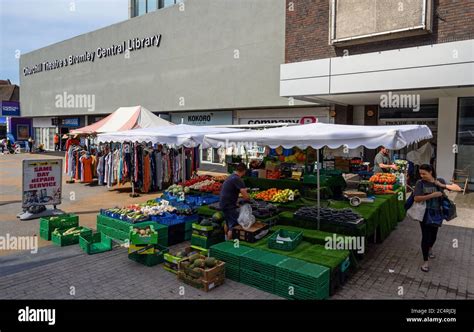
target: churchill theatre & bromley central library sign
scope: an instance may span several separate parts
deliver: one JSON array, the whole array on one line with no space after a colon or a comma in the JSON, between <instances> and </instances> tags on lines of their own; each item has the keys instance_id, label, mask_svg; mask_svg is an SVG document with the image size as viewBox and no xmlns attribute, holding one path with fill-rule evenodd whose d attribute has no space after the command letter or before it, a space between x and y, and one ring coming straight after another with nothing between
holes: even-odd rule
<instances>
[{"instance_id":1,"label":"churchill theatre & bromley central library sign","mask_svg":"<svg viewBox=\"0 0 474 332\"><path fill-rule=\"evenodd\" d=\"M27 76L45 71L49 71L85 62L94 62L96 58L101 59L142 49L153 47L159 48L161 41L161 34L157 34L143 38L135 38L123 41L123 42L115 44L105 48L99 46L96 50L90 51L86 51L82 54L70 55L66 57L49 61L42 62L31 67L27 66L23 68L23 72L24 76Z\"/></svg>"}]
</instances>

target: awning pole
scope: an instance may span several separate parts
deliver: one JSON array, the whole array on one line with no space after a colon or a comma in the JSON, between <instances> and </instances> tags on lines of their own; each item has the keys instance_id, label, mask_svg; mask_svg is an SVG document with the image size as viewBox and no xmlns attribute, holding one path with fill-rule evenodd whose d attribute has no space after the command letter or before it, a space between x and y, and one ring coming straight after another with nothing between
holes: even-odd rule
<instances>
[{"instance_id":1,"label":"awning pole","mask_svg":"<svg viewBox=\"0 0 474 332\"><path fill-rule=\"evenodd\" d=\"M317 204L318 208L317 213L317 229L320 230L320 210L321 206L320 201L320 175L319 158L319 154L320 150L318 148L317 150Z\"/></svg>"}]
</instances>

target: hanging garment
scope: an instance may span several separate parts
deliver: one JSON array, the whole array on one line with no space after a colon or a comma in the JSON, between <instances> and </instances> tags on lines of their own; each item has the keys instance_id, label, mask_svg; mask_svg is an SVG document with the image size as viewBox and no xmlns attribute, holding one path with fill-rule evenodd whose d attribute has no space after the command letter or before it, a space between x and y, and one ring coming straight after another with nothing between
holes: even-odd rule
<instances>
[{"instance_id":1,"label":"hanging garment","mask_svg":"<svg viewBox=\"0 0 474 332\"><path fill-rule=\"evenodd\" d=\"M120 150L118 149L114 151L113 156L113 176L112 183L114 184L118 182L118 176L120 160Z\"/></svg>"},{"instance_id":2,"label":"hanging garment","mask_svg":"<svg viewBox=\"0 0 474 332\"><path fill-rule=\"evenodd\" d=\"M119 151L119 161L117 175L117 180L118 184L122 184L123 172L123 146Z\"/></svg>"},{"instance_id":3,"label":"hanging garment","mask_svg":"<svg viewBox=\"0 0 474 332\"><path fill-rule=\"evenodd\" d=\"M85 183L89 183L92 182L93 178L92 174L93 174L92 166L93 158L89 156L85 156L81 157L82 170L81 175L81 181Z\"/></svg>"},{"instance_id":4,"label":"hanging garment","mask_svg":"<svg viewBox=\"0 0 474 332\"><path fill-rule=\"evenodd\" d=\"M73 147L71 147L67 150L67 154L68 158L67 157L66 161L70 161L66 163L68 177L72 178L74 174L73 171L73 151L74 151Z\"/></svg>"},{"instance_id":5,"label":"hanging garment","mask_svg":"<svg viewBox=\"0 0 474 332\"><path fill-rule=\"evenodd\" d=\"M149 154L147 154L143 156L143 179L142 192L147 193L149 192L150 188L151 181L150 162L150 158Z\"/></svg>"},{"instance_id":6,"label":"hanging garment","mask_svg":"<svg viewBox=\"0 0 474 332\"><path fill-rule=\"evenodd\" d=\"M114 180L113 182L114 177L113 172L114 159L114 155L113 152L110 152L108 156L107 162L106 169L108 169L107 174L107 187L110 188L113 186Z\"/></svg>"},{"instance_id":7,"label":"hanging garment","mask_svg":"<svg viewBox=\"0 0 474 332\"><path fill-rule=\"evenodd\" d=\"M162 190L163 176L163 164L162 153L160 152L156 152L155 154L156 170L155 168L156 173L157 183L157 188L158 190Z\"/></svg>"},{"instance_id":8,"label":"hanging garment","mask_svg":"<svg viewBox=\"0 0 474 332\"><path fill-rule=\"evenodd\" d=\"M104 156L100 156L98 159L97 166L97 171L98 185L103 185L104 183L104 162L105 158Z\"/></svg>"}]
</instances>

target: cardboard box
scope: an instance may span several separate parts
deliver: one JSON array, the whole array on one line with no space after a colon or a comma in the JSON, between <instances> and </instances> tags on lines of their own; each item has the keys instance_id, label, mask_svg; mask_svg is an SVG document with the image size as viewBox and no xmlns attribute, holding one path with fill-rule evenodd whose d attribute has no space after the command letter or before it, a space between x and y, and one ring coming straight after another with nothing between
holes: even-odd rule
<instances>
[{"instance_id":1,"label":"cardboard box","mask_svg":"<svg viewBox=\"0 0 474 332\"><path fill-rule=\"evenodd\" d=\"M256 222L247 230L245 230L239 225L233 228L233 239L237 239L251 243L256 242L268 234L269 230L269 226L270 225Z\"/></svg>"},{"instance_id":2,"label":"cardboard box","mask_svg":"<svg viewBox=\"0 0 474 332\"><path fill-rule=\"evenodd\" d=\"M184 262L189 262L189 258L185 258L179 262L179 271L183 272L188 275L195 278L199 278L203 280L208 281L212 280L221 275L225 275L225 262L216 260L217 264L212 268L198 268L199 271L196 271L185 266ZM207 256L201 256L198 258L205 260Z\"/></svg>"},{"instance_id":3,"label":"cardboard box","mask_svg":"<svg viewBox=\"0 0 474 332\"><path fill-rule=\"evenodd\" d=\"M217 287L225 283L225 275L220 275L214 279L208 281L200 279L194 279L183 272L182 271L178 271L177 275L179 280L183 281L185 283L203 291L208 292Z\"/></svg>"}]
</instances>

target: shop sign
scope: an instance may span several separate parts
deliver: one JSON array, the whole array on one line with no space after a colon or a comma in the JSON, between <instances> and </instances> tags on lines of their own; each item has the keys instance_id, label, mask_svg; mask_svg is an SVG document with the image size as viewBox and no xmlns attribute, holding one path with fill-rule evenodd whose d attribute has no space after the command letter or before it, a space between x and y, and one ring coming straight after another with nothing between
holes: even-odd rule
<instances>
[{"instance_id":1,"label":"shop sign","mask_svg":"<svg viewBox=\"0 0 474 332\"><path fill-rule=\"evenodd\" d=\"M61 126L66 127L79 127L80 123L80 119L78 118L65 118L60 120L61 122Z\"/></svg>"},{"instance_id":2,"label":"shop sign","mask_svg":"<svg viewBox=\"0 0 474 332\"><path fill-rule=\"evenodd\" d=\"M70 66L81 63L88 62L93 62L97 59L101 59L121 54L151 47L159 48L162 37L160 33L142 38L135 38L124 41L103 47L101 45L94 50L84 52L80 54L73 54L60 58L42 62L29 67L30 66L23 67L23 75L27 76L45 71L49 71Z\"/></svg>"},{"instance_id":3,"label":"shop sign","mask_svg":"<svg viewBox=\"0 0 474 332\"><path fill-rule=\"evenodd\" d=\"M22 207L27 208L32 206L47 205L57 205L61 204L62 180L62 159L48 159L46 160L23 160L23 176L22 189L23 187Z\"/></svg>"},{"instance_id":4,"label":"shop sign","mask_svg":"<svg viewBox=\"0 0 474 332\"><path fill-rule=\"evenodd\" d=\"M318 122L318 118L315 116L302 116L304 117L286 118L243 118L239 119L239 124L245 124L243 125L250 124L248 125L255 124L273 124L282 123L305 124L314 123Z\"/></svg>"},{"instance_id":5,"label":"shop sign","mask_svg":"<svg viewBox=\"0 0 474 332\"><path fill-rule=\"evenodd\" d=\"M20 116L20 107L19 102L13 101L2 101L1 104L1 115L4 116Z\"/></svg>"},{"instance_id":6,"label":"shop sign","mask_svg":"<svg viewBox=\"0 0 474 332\"><path fill-rule=\"evenodd\" d=\"M379 119L379 123L382 125L395 125L393 126L400 125L425 125L429 127L435 137L438 127L438 119L436 118L402 118L400 119Z\"/></svg>"},{"instance_id":7,"label":"shop sign","mask_svg":"<svg viewBox=\"0 0 474 332\"><path fill-rule=\"evenodd\" d=\"M171 114L171 118L173 123L180 124L182 123L190 125L221 125L232 124L232 111L218 111L214 112L197 112L175 113Z\"/></svg>"}]
</instances>

